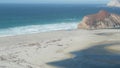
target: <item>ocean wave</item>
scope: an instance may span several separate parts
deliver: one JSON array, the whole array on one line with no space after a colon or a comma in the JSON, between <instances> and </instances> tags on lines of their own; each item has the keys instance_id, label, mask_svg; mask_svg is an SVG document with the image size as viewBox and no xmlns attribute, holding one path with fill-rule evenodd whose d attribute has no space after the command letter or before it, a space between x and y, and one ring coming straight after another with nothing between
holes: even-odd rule
<instances>
[{"instance_id":1,"label":"ocean wave","mask_svg":"<svg viewBox=\"0 0 120 68\"><path fill-rule=\"evenodd\" d=\"M0 29L0 37L9 36L19 35L24 34L29 34L42 32L46 32L60 30L65 30L72 29L76 29L78 23L74 22L70 22L72 23L62 23L52 24L38 25L33 25L23 26L10 28L4 29Z\"/></svg>"}]
</instances>

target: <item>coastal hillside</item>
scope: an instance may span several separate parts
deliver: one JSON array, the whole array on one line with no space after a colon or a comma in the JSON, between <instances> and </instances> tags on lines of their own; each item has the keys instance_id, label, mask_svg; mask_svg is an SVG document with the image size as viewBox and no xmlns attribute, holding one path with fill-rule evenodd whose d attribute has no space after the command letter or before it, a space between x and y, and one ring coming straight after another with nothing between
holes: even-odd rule
<instances>
[{"instance_id":1,"label":"coastal hillside","mask_svg":"<svg viewBox=\"0 0 120 68\"><path fill-rule=\"evenodd\" d=\"M81 22L78 26L79 29L101 29L114 28L120 28L120 16L119 15L107 12L107 11L102 10L100 11L96 14L89 15L85 16Z\"/></svg>"},{"instance_id":2,"label":"coastal hillside","mask_svg":"<svg viewBox=\"0 0 120 68\"><path fill-rule=\"evenodd\" d=\"M120 0L111 0L107 5L107 6L114 7L120 7Z\"/></svg>"}]
</instances>

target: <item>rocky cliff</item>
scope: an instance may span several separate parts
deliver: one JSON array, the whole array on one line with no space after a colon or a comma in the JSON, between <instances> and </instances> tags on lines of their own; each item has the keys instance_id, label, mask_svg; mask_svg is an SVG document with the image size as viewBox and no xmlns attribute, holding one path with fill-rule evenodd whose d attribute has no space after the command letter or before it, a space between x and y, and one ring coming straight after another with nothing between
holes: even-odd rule
<instances>
[{"instance_id":1,"label":"rocky cliff","mask_svg":"<svg viewBox=\"0 0 120 68\"><path fill-rule=\"evenodd\" d=\"M120 28L120 16L119 15L107 12L107 11L102 10L100 11L96 14L88 15L84 17L80 24L78 24L78 28L81 29L100 29L113 28Z\"/></svg>"},{"instance_id":2,"label":"rocky cliff","mask_svg":"<svg viewBox=\"0 0 120 68\"><path fill-rule=\"evenodd\" d=\"M107 6L114 7L120 7L120 0L111 0L107 5Z\"/></svg>"}]
</instances>

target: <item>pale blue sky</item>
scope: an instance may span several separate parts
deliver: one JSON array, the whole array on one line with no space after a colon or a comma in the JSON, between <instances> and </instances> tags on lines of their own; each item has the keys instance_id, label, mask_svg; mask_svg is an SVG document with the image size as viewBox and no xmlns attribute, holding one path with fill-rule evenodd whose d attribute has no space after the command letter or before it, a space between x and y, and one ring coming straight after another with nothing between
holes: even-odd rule
<instances>
[{"instance_id":1,"label":"pale blue sky","mask_svg":"<svg viewBox=\"0 0 120 68\"><path fill-rule=\"evenodd\" d=\"M0 3L53 3L58 4L56 3L61 3L66 4L64 3L71 4L76 4L76 3L78 4L81 3L79 4L84 3L94 3L99 4L104 3L104 4L110 1L108 0L0 0Z\"/></svg>"}]
</instances>

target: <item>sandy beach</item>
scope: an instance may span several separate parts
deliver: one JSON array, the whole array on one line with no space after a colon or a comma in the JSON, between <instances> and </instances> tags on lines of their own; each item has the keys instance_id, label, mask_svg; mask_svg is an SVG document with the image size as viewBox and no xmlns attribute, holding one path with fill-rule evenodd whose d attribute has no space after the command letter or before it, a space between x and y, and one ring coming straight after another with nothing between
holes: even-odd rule
<instances>
[{"instance_id":1,"label":"sandy beach","mask_svg":"<svg viewBox=\"0 0 120 68\"><path fill-rule=\"evenodd\" d=\"M101 30L72 30L64 31L66 30L48 32L42 33L33 34L25 35L14 36L4 37L0 37L0 68L119 68L120 66L120 30L118 29L105 29Z\"/></svg>"}]
</instances>

